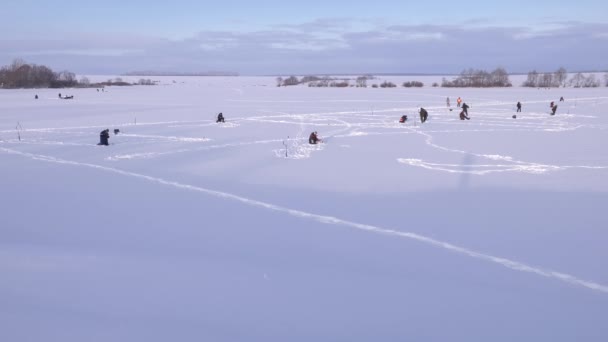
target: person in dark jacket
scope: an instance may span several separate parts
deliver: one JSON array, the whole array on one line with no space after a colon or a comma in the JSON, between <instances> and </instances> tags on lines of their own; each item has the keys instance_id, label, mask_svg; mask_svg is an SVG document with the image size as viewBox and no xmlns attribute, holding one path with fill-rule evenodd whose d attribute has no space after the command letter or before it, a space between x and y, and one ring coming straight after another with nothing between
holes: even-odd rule
<instances>
[{"instance_id":1,"label":"person in dark jacket","mask_svg":"<svg viewBox=\"0 0 608 342\"><path fill-rule=\"evenodd\" d=\"M220 112L217 117L216 123L217 121L217 123L222 122L222 123L225 122L223 114Z\"/></svg>"},{"instance_id":2,"label":"person in dark jacket","mask_svg":"<svg viewBox=\"0 0 608 342\"><path fill-rule=\"evenodd\" d=\"M309 144L318 144L316 143L321 142L321 140L318 136L318 133L315 131L311 133L309 137Z\"/></svg>"},{"instance_id":3,"label":"person in dark jacket","mask_svg":"<svg viewBox=\"0 0 608 342\"><path fill-rule=\"evenodd\" d=\"M109 131L109 129L107 129L100 132L100 143L97 145L103 145L107 146L109 145L109 141L108 141L110 136Z\"/></svg>"},{"instance_id":4,"label":"person in dark jacket","mask_svg":"<svg viewBox=\"0 0 608 342\"><path fill-rule=\"evenodd\" d=\"M468 105L465 103L463 103L461 107L465 115L468 116L468 113L469 105Z\"/></svg>"},{"instance_id":5,"label":"person in dark jacket","mask_svg":"<svg viewBox=\"0 0 608 342\"><path fill-rule=\"evenodd\" d=\"M556 113L557 107L558 107L557 105L553 105L551 109L552 109L552 111L551 115L555 115Z\"/></svg>"},{"instance_id":6,"label":"person in dark jacket","mask_svg":"<svg viewBox=\"0 0 608 342\"><path fill-rule=\"evenodd\" d=\"M421 107L419 111L421 123L424 123L428 118L428 111Z\"/></svg>"},{"instance_id":7,"label":"person in dark jacket","mask_svg":"<svg viewBox=\"0 0 608 342\"><path fill-rule=\"evenodd\" d=\"M517 105L517 112L521 112L522 105L521 102L518 102Z\"/></svg>"}]
</instances>

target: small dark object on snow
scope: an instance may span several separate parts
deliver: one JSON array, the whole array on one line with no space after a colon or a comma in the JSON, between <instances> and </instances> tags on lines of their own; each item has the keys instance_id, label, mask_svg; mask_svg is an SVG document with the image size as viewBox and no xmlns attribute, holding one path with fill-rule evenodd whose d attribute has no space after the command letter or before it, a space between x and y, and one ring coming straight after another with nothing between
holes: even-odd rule
<instances>
[{"instance_id":1,"label":"small dark object on snow","mask_svg":"<svg viewBox=\"0 0 608 342\"><path fill-rule=\"evenodd\" d=\"M35 98L36 99L38 99L38 95L36 93Z\"/></svg>"},{"instance_id":2,"label":"small dark object on snow","mask_svg":"<svg viewBox=\"0 0 608 342\"><path fill-rule=\"evenodd\" d=\"M513 115L512 118L515 119L518 117L515 115Z\"/></svg>"},{"instance_id":3,"label":"small dark object on snow","mask_svg":"<svg viewBox=\"0 0 608 342\"><path fill-rule=\"evenodd\" d=\"M402 123L406 122L407 120L407 115L403 115L400 119L399 122Z\"/></svg>"},{"instance_id":4,"label":"small dark object on snow","mask_svg":"<svg viewBox=\"0 0 608 342\"><path fill-rule=\"evenodd\" d=\"M222 122L222 123L226 121L225 120L223 114L220 112L217 117L216 123L217 121L217 123Z\"/></svg>"},{"instance_id":5,"label":"small dark object on snow","mask_svg":"<svg viewBox=\"0 0 608 342\"><path fill-rule=\"evenodd\" d=\"M103 145L107 146L109 145L109 141L108 141L110 136L109 131L109 129L107 129L100 132L100 141L98 145Z\"/></svg>"},{"instance_id":6,"label":"small dark object on snow","mask_svg":"<svg viewBox=\"0 0 608 342\"><path fill-rule=\"evenodd\" d=\"M60 92L58 95L59 98L62 98L62 96Z\"/></svg>"},{"instance_id":7,"label":"small dark object on snow","mask_svg":"<svg viewBox=\"0 0 608 342\"><path fill-rule=\"evenodd\" d=\"M563 96L559 98L561 99L558 101L562 102L565 101Z\"/></svg>"},{"instance_id":8,"label":"small dark object on snow","mask_svg":"<svg viewBox=\"0 0 608 342\"><path fill-rule=\"evenodd\" d=\"M114 129L114 133L116 136L119 132L120 134L120 130L118 129Z\"/></svg>"}]
</instances>

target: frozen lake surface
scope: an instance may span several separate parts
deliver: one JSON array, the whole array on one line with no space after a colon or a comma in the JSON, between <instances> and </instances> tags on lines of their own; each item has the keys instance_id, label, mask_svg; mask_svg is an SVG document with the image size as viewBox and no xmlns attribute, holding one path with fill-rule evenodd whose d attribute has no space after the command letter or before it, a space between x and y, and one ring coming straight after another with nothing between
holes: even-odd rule
<instances>
[{"instance_id":1,"label":"frozen lake surface","mask_svg":"<svg viewBox=\"0 0 608 342\"><path fill-rule=\"evenodd\" d=\"M95 89L0 90L0 184L3 191L0 236L0 341L505 341L606 341L608 337L608 214L608 92L604 89L454 89L436 88L406 89L277 87L273 77L162 77L159 86L109 87L102 92ZM455 104L459 95L469 106L470 121L460 121ZM100 130L110 129L110 146L97 146ZM324 143L309 146L308 135L317 130ZM417 112L420 106L429 110L429 120L421 125ZM398 85L412 78L387 77ZM227 118L224 124L214 122L219 111ZM552 100L558 105L556 116L549 115ZM75 96L73 100L58 99L58 92ZM410 119L404 124L397 122L404 113ZM524 105L521 113L515 113L518 100ZM449 95L453 111L445 105Z\"/></svg>"}]
</instances>

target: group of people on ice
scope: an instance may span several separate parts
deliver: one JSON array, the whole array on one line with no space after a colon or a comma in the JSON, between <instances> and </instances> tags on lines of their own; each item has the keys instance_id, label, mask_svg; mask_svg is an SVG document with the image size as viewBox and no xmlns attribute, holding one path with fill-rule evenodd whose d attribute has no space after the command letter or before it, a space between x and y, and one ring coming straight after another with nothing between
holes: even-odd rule
<instances>
[{"instance_id":1,"label":"group of people on ice","mask_svg":"<svg viewBox=\"0 0 608 342\"><path fill-rule=\"evenodd\" d=\"M468 113L469 105L464 102L459 96L457 102L457 107L462 109L459 115L460 120L470 120ZM100 132L100 141L98 145L103 145L108 146L110 137L109 128ZM309 140L309 144L317 144L323 141L319 137L317 131L310 132ZM421 107L419 111L420 119L421 123L425 123L427 121L429 113L426 109ZM553 101L550 103L551 115L555 115L558 107ZM221 111L217 116L216 123L224 123L225 119ZM405 123L408 119L407 115L402 115L398 122ZM522 112L522 104L518 101L516 105L517 112ZM450 107L450 100L447 96L446 101L447 107ZM113 131L115 135L119 133L118 128ZM564 101L564 97L560 97L560 102ZM515 114L512 118L516 118ZM449 111L452 111L451 107ZM60 98L61 94L59 94Z\"/></svg>"},{"instance_id":2,"label":"group of people on ice","mask_svg":"<svg viewBox=\"0 0 608 342\"><path fill-rule=\"evenodd\" d=\"M459 116L460 120L470 120L468 109L471 107L466 103L458 96L457 101L457 107L461 109ZM421 107L419 111L420 118L420 122L423 123L427 121L428 117L428 111ZM558 105L551 101L550 106L551 111L550 115L555 115L557 110ZM519 100L516 105L516 112L518 113L522 112L522 104ZM405 123L408 119L407 115L402 115L399 120L400 123ZM450 111L452 111L451 106L450 98L448 96L446 99L446 104ZM560 97L560 102L565 101L563 97ZM513 115L513 119L517 117L516 115Z\"/></svg>"}]
</instances>

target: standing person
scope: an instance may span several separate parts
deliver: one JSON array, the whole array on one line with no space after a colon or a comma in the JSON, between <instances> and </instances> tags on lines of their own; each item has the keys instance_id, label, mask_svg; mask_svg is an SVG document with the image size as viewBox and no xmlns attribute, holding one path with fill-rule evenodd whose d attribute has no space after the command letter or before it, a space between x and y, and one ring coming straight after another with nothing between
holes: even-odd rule
<instances>
[{"instance_id":1,"label":"standing person","mask_svg":"<svg viewBox=\"0 0 608 342\"><path fill-rule=\"evenodd\" d=\"M457 107L459 108L461 107L462 99L459 97L458 96L457 103Z\"/></svg>"},{"instance_id":2,"label":"standing person","mask_svg":"<svg viewBox=\"0 0 608 342\"><path fill-rule=\"evenodd\" d=\"M448 108L451 106L450 103L450 99L448 96L446 99L446 104Z\"/></svg>"},{"instance_id":3,"label":"standing person","mask_svg":"<svg viewBox=\"0 0 608 342\"><path fill-rule=\"evenodd\" d=\"M428 111L421 107L419 112L420 116L421 123L423 123L427 120L428 116Z\"/></svg>"},{"instance_id":4,"label":"standing person","mask_svg":"<svg viewBox=\"0 0 608 342\"><path fill-rule=\"evenodd\" d=\"M565 101L563 96L559 98L561 99L558 101L562 102Z\"/></svg>"},{"instance_id":5,"label":"standing person","mask_svg":"<svg viewBox=\"0 0 608 342\"><path fill-rule=\"evenodd\" d=\"M518 101L517 106L517 112L521 112L522 105L521 102Z\"/></svg>"},{"instance_id":6,"label":"standing person","mask_svg":"<svg viewBox=\"0 0 608 342\"><path fill-rule=\"evenodd\" d=\"M557 105L553 105L551 109L552 109L552 111L551 115L555 115L556 113L557 107L558 107Z\"/></svg>"},{"instance_id":7,"label":"standing person","mask_svg":"<svg viewBox=\"0 0 608 342\"><path fill-rule=\"evenodd\" d=\"M468 113L469 105L465 104L467 103L462 103L462 111L466 114L464 115L468 116Z\"/></svg>"},{"instance_id":8,"label":"standing person","mask_svg":"<svg viewBox=\"0 0 608 342\"><path fill-rule=\"evenodd\" d=\"M216 123L217 121L217 123L222 122L222 123L226 121L225 120L223 114L220 112L217 117Z\"/></svg>"},{"instance_id":9,"label":"standing person","mask_svg":"<svg viewBox=\"0 0 608 342\"><path fill-rule=\"evenodd\" d=\"M554 104L554 102L553 100L550 104L550 108L553 108Z\"/></svg>"}]
</instances>

